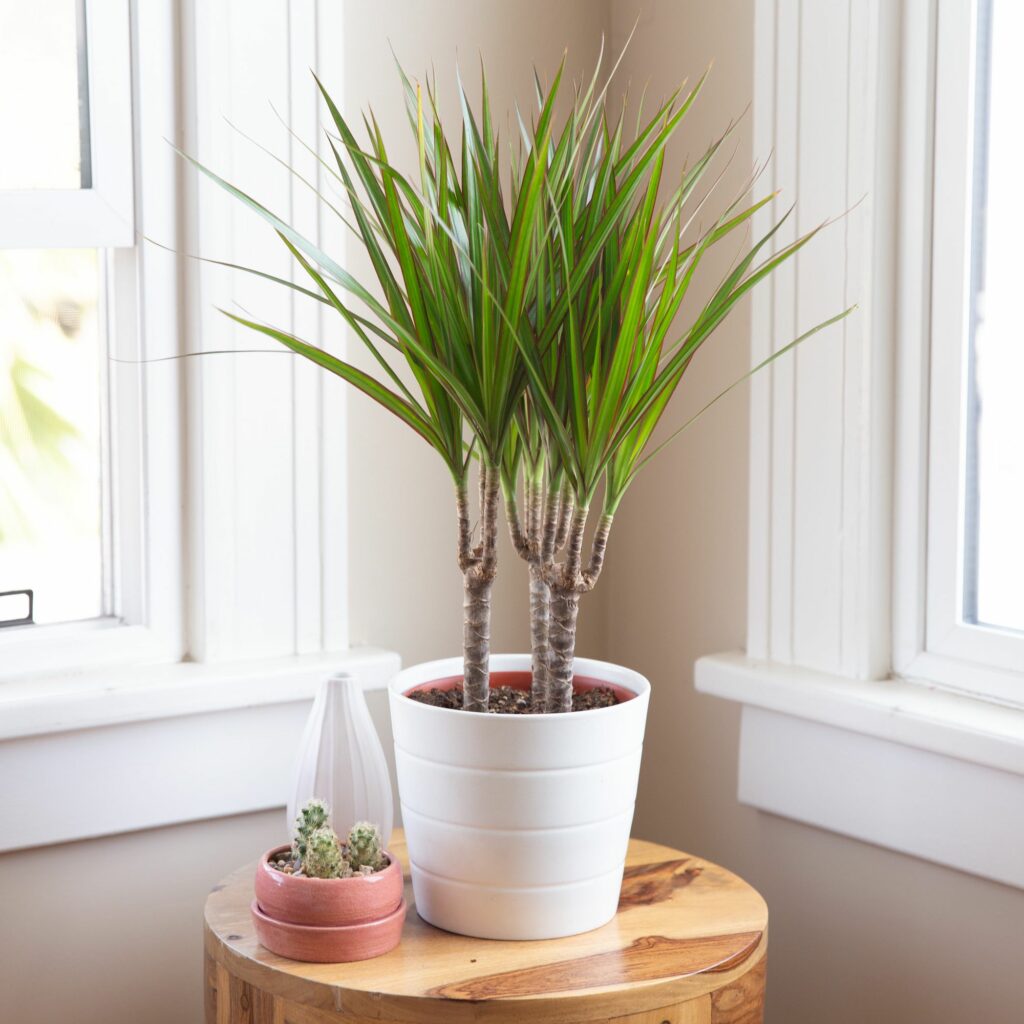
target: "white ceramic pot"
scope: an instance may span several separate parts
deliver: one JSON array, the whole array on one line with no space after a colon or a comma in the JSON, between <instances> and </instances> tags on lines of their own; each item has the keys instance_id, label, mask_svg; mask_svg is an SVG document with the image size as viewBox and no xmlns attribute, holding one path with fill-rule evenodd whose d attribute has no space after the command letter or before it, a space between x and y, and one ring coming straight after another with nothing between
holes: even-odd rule
<instances>
[{"instance_id":1,"label":"white ceramic pot","mask_svg":"<svg viewBox=\"0 0 1024 1024\"><path fill-rule=\"evenodd\" d=\"M649 682L640 674L614 664L576 658L574 673L626 689L637 696L611 707L567 714L507 715L474 714L429 706L403 696L412 687L462 674L461 657L421 664L400 672L389 686L400 800L418 914L435 926L464 935L495 939L544 939L580 933L603 925L615 915L633 814L649 695ZM491 671L529 671L530 655L491 655Z\"/></svg>"}]
</instances>

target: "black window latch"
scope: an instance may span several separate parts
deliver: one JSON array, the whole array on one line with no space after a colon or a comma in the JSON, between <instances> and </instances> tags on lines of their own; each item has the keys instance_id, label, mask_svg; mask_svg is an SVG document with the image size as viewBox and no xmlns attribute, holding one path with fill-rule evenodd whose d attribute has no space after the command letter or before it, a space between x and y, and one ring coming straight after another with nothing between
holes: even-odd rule
<instances>
[{"instance_id":1,"label":"black window latch","mask_svg":"<svg viewBox=\"0 0 1024 1024\"><path fill-rule=\"evenodd\" d=\"M34 592L30 589L0 592L0 628L33 624L34 604ZM20 597L23 601L17 601Z\"/></svg>"}]
</instances>

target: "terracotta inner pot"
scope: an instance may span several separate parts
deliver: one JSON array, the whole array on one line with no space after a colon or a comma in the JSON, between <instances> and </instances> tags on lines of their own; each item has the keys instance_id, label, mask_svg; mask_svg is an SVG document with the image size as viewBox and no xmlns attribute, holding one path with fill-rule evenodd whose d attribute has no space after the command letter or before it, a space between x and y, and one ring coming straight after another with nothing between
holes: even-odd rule
<instances>
[{"instance_id":1,"label":"terracotta inner pot","mask_svg":"<svg viewBox=\"0 0 1024 1024\"><path fill-rule=\"evenodd\" d=\"M402 900L403 879L400 863L386 850L390 863L382 870L370 875L358 875L344 879L322 879L286 874L270 866L269 861L287 853L290 847L282 846L269 851L261 858L256 870L255 891L259 905L268 916L281 922L318 927L340 927L376 920L392 913Z\"/></svg>"},{"instance_id":2,"label":"terracotta inner pot","mask_svg":"<svg viewBox=\"0 0 1024 1024\"><path fill-rule=\"evenodd\" d=\"M598 688L610 689L620 703L633 699L637 695L629 689L597 678L577 675L573 681L573 693L581 693ZM490 672L490 686L495 687L511 687L518 690L529 691L531 683L531 672L525 671L498 670ZM463 676L448 676L414 686L403 692L407 696L413 692L434 689L445 691L462 686Z\"/></svg>"}]
</instances>

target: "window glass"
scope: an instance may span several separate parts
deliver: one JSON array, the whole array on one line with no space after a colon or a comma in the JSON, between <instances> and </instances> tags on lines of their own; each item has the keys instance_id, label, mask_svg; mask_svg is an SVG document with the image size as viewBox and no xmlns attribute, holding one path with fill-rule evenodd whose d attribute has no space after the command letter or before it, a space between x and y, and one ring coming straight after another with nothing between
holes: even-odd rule
<instances>
[{"instance_id":1,"label":"window glass","mask_svg":"<svg viewBox=\"0 0 1024 1024\"><path fill-rule=\"evenodd\" d=\"M26 588L34 589L36 622L65 621L99 616L103 610L103 551L101 525L102 464L98 297L101 283L96 250L0 250L0 592Z\"/></svg>"},{"instance_id":2,"label":"window glass","mask_svg":"<svg viewBox=\"0 0 1024 1024\"><path fill-rule=\"evenodd\" d=\"M1024 143L1020 120L1024 86L1024 65L1017 45L1024 36L1024 5L1014 0L980 0L978 14L972 254L966 451L964 620L1024 631L1024 318L1021 313L1024 224L1024 194L1020 180Z\"/></svg>"},{"instance_id":3,"label":"window glass","mask_svg":"<svg viewBox=\"0 0 1024 1024\"><path fill-rule=\"evenodd\" d=\"M85 43L84 0L0 0L0 137L3 151L0 160L0 190L90 188L88 94Z\"/></svg>"}]
</instances>

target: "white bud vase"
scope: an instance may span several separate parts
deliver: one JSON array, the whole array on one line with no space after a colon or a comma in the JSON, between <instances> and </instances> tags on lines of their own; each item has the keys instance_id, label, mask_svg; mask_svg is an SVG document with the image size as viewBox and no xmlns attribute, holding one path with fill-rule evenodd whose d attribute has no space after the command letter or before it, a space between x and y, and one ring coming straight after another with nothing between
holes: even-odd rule
<instances>
[{"instance_id":1,"label":"white bud vase","mask_svg":"<svg viewBox=\"0 0 1024 1024\"><path fill-rule=\"evenodd\" d=\"M328 678L320 687L304 730L295 762L287 809L287 828L291 833L299 808L312 797L324 800L330 809L333 828L343 836L355 821L369 821L379 826L385 847L389 843L393 824L392 790L385 756L360 684L346 673Z\"/></svg>"}]
</instances>

